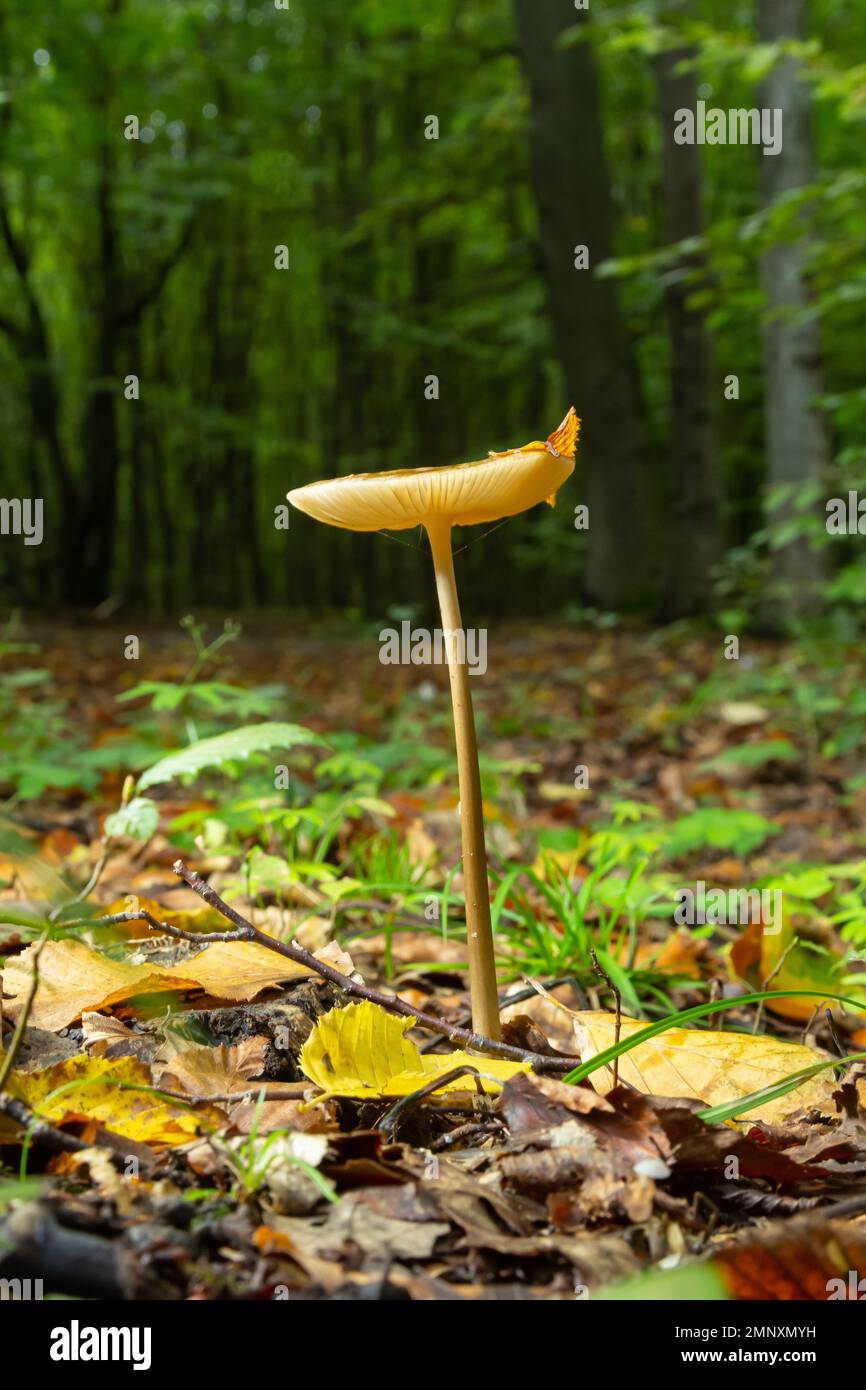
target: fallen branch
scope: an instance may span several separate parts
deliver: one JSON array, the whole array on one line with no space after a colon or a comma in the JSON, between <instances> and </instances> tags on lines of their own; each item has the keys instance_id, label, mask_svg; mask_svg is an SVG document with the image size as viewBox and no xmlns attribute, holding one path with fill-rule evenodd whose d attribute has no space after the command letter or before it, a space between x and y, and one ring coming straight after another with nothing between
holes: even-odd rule
<instances>
[{"instance_id":1,"label":"fallen branch","mask_svg":"<svg viewBox=\"0 0 866 1390\"><path fill-rule=\"evenodd\" d=\"M145 921L155 930L197 944L242 940L254 942L319 975L347 996L366 1000L402 1017L412 1018L419 1028L441 1034L453 1043L496 1057L528 1063L537 1071L567 1072L580 1063L580 1057L546 1056L490 1039L418 1009L397 995L375 990L343 974L296 942L289 944L277 940L261 931L223 900L202 877L179 860L173 866L174 872L208 904L233 925L234 930L221 933L200 934L162 923L145 910L115 914L98 920L107 923Z\"/></svg>"},{"instance_id":2,"label":"fallen branch","mask_svg":"<svg viewBox=\"0 0 866 1390\"><path fill-rule=\"evenodd\" d=\"M25 1130L29 1142L54 1153L77 1153L94 1146L92 1142L88 1143L54 1128L51 1124L38 1118L26 1103L9 1095L0 1095L0 1112Z\"/></svg>"}]
</instances>

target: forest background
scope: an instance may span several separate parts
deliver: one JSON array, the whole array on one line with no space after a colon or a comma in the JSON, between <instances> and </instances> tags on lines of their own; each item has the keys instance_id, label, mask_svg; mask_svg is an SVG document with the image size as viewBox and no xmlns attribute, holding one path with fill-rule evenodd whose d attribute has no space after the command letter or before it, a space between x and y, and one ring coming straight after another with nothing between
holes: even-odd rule
<instances>
[{"instance_id":1,"label":"forest background","mask_svg":"<svg viewBox=\"0 0 866 1390\"><path fill-rule=\"evenodd\" d=\"M229 0L10 0L0 17L0 413L3 497L44 498L44 540L37 546L2 537L0 584L13 604L179 615L187 607L316 609L371 617L429 615L429 574L406 549L286 517L287 488L331 474L458 462L547 435L572 401L585 422L576 479L557 507L465 539L460 587L474 622L503 613L601 615L633 610L659 620L714 612L728 631L750 622L795 625L816 613L850 641L866 600L859 536L828 534L825 507L864 482L863 306L866 295L863 142L866 113L866 2L857 0L693 0L575 5L572 0ZM677 110L782 108L784 146L675 144Z\"/></svg>"}]
</instances>

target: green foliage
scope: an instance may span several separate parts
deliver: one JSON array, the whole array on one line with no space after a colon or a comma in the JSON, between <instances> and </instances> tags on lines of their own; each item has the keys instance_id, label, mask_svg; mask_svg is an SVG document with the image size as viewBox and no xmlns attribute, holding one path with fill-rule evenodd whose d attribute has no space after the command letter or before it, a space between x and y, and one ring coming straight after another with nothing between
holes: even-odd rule
<instances>
[{"instance_id":1,"label":"green foliage","mask_svg":"<svg viewBox=\"0 0 866 1390\"><path fill-rule=\"evenodd\" d=\"M32 800L51 790L74 788L89 792L97 788L105 771L140 767L152 753L150 747L139 737L120 738L100 747L89 747L80 727L72 718L66 701L57 697L52 690L50 673L42 667L0 671L0 784L10 787L16 800Z\"/></svg>"},{"instance_id":2,"label":"green foliage","mask_svg":"<svg viewBox=\"0 0 866 1390\"><path fill-rule=\"evenodd\" d=\"M155 833L159 820L159 808L152 800L137 795L105 820L105 833L110 836L125 836L133 839L147 840Z\"/></svg>"},{"instance_id":3,"label":"green foliage","mask_svg":"<svg viewBox=\"0 0 866 1390\"><path fill-rule=\"evenodd\" d=\"M661 846L662 852L666 858L680 858L704 848L730 852L739 855L750 855L771 836L779 833L779 828L757 813L741 809L729 809L721 807L702 808L680 818L663 834Z\"/></svg>"},{"instance_id":4,"label":"green foliage","mask_svg":"<svg viewBox=\"0 0 866 1390\"><path fill-rule=\"evenodd\" d=\"M719 768L735 766L756 770L763 768L774 762L796 762L799 756L797 750L788 739L780 739L732 746L726 749L708 762L705 766Z\"/></svg>"},{"instance_id":5,"label":"green foliage","mask_svg":"<svg viewBox=\"0 0 866 1390\"><path fill-rule=\"evenodd\" d=\"M165 756L146 769L138 781L139 790L144 790L154 785L176 779L193 779L205 769L236 765L245 761L254 754L277 748L284 752L299 746L323 745L324 741L320 736L300 726L286 723L267 723L243 727L199 741Z\"/></svg>"}]
</instances>

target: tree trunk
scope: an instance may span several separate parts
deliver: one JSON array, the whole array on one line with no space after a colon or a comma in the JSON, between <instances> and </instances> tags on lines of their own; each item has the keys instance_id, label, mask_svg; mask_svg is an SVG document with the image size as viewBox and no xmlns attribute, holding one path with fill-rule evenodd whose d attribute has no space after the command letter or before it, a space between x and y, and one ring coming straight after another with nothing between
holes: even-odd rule
<instances>
[{"instance_id":1,"label":"tree trunk","mask_svg":"<svg viewBox=\"0 0 866 1390\"><path fill-rule=\"evenodd\" d=\"M115 400L122 385L115 375L118 344L116 318L120 290L117 235L113 206L114 159L105 145L100 152L100 174L96 196L98 257L93 295L96 324L93 376L88 404L84 417L83 440L86 468L77 542L79 560L70 596L74 603L97 604L107 596L111 587L117 512L117 494L120 459Z\"/></svg>"},{"instance_id":2,"label":"tree trunk","mask_svg":"<svg viewBox=\"0 0 866 1390\"><path fill-rule=\"evenodd\" d=\"M805 229L799 239L778 244L767 251L762 260L762 283L765 295L764 358L766 382L766 439L769 486L785 484L798 488L824 480L831 452L826 422L814 403L824 387L817 321L808 316L810 293L806 271L809 238ZM798 76L797 60L787 57L772 70L761 86L760 105L784 112L781 153L761 156L761 185L765 208L790 191L809 185L814 180L814 156L810 89ZM818 605L823 571L822 556L802 538L772 552L780 611L805 611ZM806 38L808 0L758 0L758 37L763 42ZM795 509L790 501L772 513L773 522L783 521Z\"/></svg>"},{"instance_id":3,"label":"tree trunk","mask_svg":"<svg viewBox=\"0 0 866 1390\"><path fill-rule=\"evenodd\" d=\"M569 395L583 421L581 448L584 482L578 499L589 504L587 587L593 599L605 607L621 609L649 598L648 509L645 439L634 358L621 317L614 281L594 274L614 250L612 194L604 147L598 78L593 50L586 42L561 50L556 39L572 22L585 23L585 17L558 0L515 0L516 21L531 102L530 145L533 189L538 212L540 248L550 299L554 341ZM590 269L575 269L575 246L588 247Z\"/></svg>"},{"instance_id":4,"label":"tree trunk","mask_svg":"<svg viewBox=\"0 0 866 1390\"><path fill-rule=\"evenodd\" d=\"M701 257L686 253L679 258L665 292L670 346L670 433L667 511L671 544L667 546L661 616L670 620L704 611L711 605L713 568L722 551L721 496L716 434L712 398L712 350L703 313L688 302L699 287L694 276L701 271ZM695 56L694 48L681 47L664 50L655 61L658 101L662 133L662 178L666 238L674 244L703 234L701 149L696 145L677 145L674 140L675 114L680 108L696 109L697 85L695 70L677 71L682 62ZM667 6L666 18L693 9L693 0Z\"/></svg>"}]
</instances>

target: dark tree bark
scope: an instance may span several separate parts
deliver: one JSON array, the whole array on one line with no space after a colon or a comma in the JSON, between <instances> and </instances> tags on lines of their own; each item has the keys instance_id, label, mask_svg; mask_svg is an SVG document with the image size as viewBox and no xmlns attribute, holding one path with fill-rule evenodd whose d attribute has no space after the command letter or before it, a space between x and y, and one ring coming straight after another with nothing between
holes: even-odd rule
<instances>
[{"instance_id":1,"label":"dark tree bark","mask_svg":"<svg viewBox=\"0 0 866 1390\"><path fill-rule=\"evenodd\" d=\"M585 480L581 495L590 508L586 585L593 600L608 608L635 606L649 597L648 506L646 443L633 353L621 318L614 281L595 276L595 269L614 252L613 203L604 146L598 73L591 46L585 42L562 50L556 45L561 32L575 22L586 23L585 16L558 0L515 0L516 21L531 101L530 148L534 194L538 212L540 248L549 292L555 348L563 370L568 394L583 422L580 456ZM590 269L575 269L576 245L588 246Z\"/></svg>"},{"instance_id":2,"label":"dark tree bark","mask_svg":"<svg viewBox=\"0 0 866 1390\"><path fill-rule=\"evenodd\" d=\"M0 191L0 237L15 271L24 300L25 318L23 323L0 315L0 329L8 335L15 347L19 364L24 374L27 400L34 438L41 446L48 461L55 496L45 499L49 514L48 528L56 541L50 552L61 560L60 570L62 581L60 594L56 582L50 583L43 596L53 592L55 597L62 597L71 579L71 553L59 538L75 533L78 505L73 479L61 438L60 419L60 400L46 322L31 282L30 257L26 247L13 230L6 204ZM51 506L56 507L55 517L60 516L59 524L51 524Z\"/></svg>"},{"instance_id":3,"label":"dark tree bark","mask_svg":"<svg viewBox=\"0 0 866 1390\"><path fill-rule=\"evenodd\" d=\"M666 550L661 616L671 619L706 611L712 600L712 570L722 553L721 496L716 430L712 403L712 349L703 313L689 303L699 286L703 258L684 252L672 269L665 293L670 347L670 402L669 487L667 502L669 545ZM662 135L662 181L666 238L672 245L703 234L701 149L696 145L677 145L674 140L675 114L681 108L697 109L697 82L694 69L679 71L683 62L696 56L693 47L665 49L656 60L658 105ZM692 0L667 5L665 18L693 9Z\"/></svg>"},{"instance_id":4,"label":"dark tree bark","mask_svg":"<svg viewBox=\"0 0 866 1390\"><path fill-rule=\"evenodd\" d=\"M807 275L808 237L805 227L801 237L771 247L762 258L762 282L765 295L764 358L766 382L766 439L769 483L799 486L824 479L831 454L826 421L814 403L824 387L818 322L808 316L810 293ZM786 58L770 72L761 87L760 105L783 111L782 151L775 156L761 156L761 185L765 208L789 192L809 185L814 180L815 170L810 88L799 77L796 59ZM802 611L817 606L823 570L822 553L811 549L805 537L774 551L774 575L780 590L775 610ZM758 35L762 43L807 37L808 0L758 0ZM773 520L782 520L792 510L787 506L774 513Z\"/></svg>"}]
</instances>

